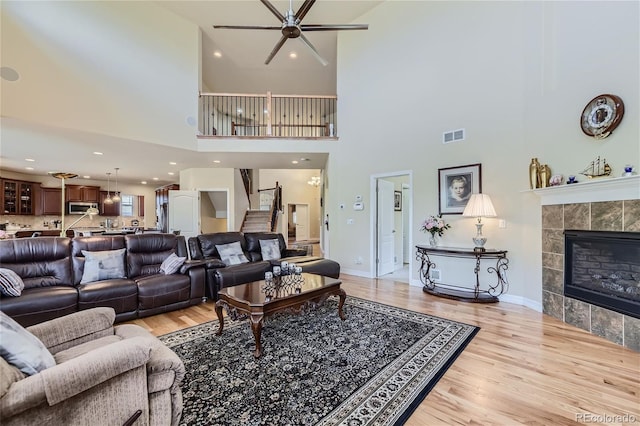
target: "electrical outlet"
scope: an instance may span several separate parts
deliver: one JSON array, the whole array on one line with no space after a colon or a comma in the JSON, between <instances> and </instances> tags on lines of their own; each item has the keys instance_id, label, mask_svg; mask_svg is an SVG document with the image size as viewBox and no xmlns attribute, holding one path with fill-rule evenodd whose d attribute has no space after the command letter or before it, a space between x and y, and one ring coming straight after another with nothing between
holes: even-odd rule
<instances>
[{"instance_id":1,"label":"electrical outlet","mask_svg":"<svg viewBox=\"0 0 640 426\"><path fill-rule=\"evenodd\" d=\"M363 258L360 256L358 256L355 260L355 264L362 264L363 262Z\"/></svg>"},{"instance_id":2,"label":"electrical outlet","mask_svg":"<svg viewBox=\"0 0 640 426\"><path fill-rule=\"evenodd\" d=\"M502 219L500 219L498 223L498 227L501 229L506 229L507 225L506 224L506 220Z\"/></svg>"},{"instance_id":3,"label":"electrical outlet","mask_svg":"<svg viewBox=\"0 0 640 426\"><path fill-rule=\"evenodd\" d=\"M354 219L350 218L348 219L347 220L347 224L351 225L352 224L354 223Z\"/></svg>"},{"instance_id":4,"label":"electrical outlet","mask_svg":"<svg viewBox=\"0 0 640 426\"><path fill-rule=\"evenodd\" d=\"M441 280L441 270L437 269L431 269L430 272L430 276L431 280L438 282L442 281Z\"/></svg>"}]
</instances>

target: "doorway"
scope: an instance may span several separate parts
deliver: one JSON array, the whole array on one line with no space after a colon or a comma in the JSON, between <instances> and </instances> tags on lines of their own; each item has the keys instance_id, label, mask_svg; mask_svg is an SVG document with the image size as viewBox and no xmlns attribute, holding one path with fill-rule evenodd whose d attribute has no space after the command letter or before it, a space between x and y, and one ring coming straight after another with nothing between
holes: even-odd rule
<instances>
[{"instance_id":1,"label":"doorway","mask_svg":"<svg viewBox=\"0 0 640 426\"><path fill-rule=\"evenodd\" d=\"M309 240L309 204L289 203L287 205L287 232L288 240L293 242L298 241L305 241Z\"/></svg>"},{"instance_id":2,"label":"doorway","mask_svg":"<svg viewBox=\"0 0 640 426\"><path fill-rule=\"evenodd\" d=\"M378 278L392 279L399 282L410 283L413 260L411 255L412 227L412 171L399 171L399 172L374 175L371 178L372 198L375 202L372 212L371 229L371 263L372 267L371 276Z\"/></svg>"}]
</instances>

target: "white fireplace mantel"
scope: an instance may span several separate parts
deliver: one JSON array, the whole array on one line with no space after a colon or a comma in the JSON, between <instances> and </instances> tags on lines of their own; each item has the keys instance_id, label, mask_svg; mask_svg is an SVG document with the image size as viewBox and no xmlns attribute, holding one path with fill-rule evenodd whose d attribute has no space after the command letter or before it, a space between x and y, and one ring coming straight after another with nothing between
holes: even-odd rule
<instances>
[{"instance_id":1,"label":"white fireplace mantel","mask_svg":"<svg viewBox=\"0 0 640 426\"><path fill-rule=\"evenodd\" d=\"M640 174L627 177L605 178L590 179L577 183L530 190L530 191L540 196L542 205L546 205L593 202L627 200L640 199Z\"/></svg>"}]
</instances>

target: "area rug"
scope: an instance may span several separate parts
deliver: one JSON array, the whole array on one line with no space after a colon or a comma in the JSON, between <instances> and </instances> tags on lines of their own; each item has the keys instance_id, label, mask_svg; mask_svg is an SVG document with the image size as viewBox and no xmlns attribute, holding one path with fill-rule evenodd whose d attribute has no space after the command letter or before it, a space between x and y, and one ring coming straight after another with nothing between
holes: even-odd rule
<instances>
[{"instance_id":1,"label":"area rug","mask_svg":"<svg viewBox=\"0 0 640 426\"><path fill-rule=\"evenodd\" d=\"M337 299L330 298L324 305L299 315L279 314L267 318L262 332L263 356L257 359L253 357L254 338L247 320L234 322L226 317L223 335L217 336L218 322L214 321L159 337L184 361L187 372L183 384L184 409L181 425L402 425L477 332L477 327L349 296L344 307L346 321L340 321L337 312Z\"/></svg>"}]
</instances>

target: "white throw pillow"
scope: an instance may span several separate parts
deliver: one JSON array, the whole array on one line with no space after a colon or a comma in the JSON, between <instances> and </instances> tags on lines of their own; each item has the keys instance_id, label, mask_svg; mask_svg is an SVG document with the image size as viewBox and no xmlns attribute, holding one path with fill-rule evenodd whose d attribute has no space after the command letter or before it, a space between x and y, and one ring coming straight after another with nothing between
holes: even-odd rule
<instances>
[{"instance_id":1,"label":"white throw pillow","mask_svg":"<svg viewBox=\"0 0 640 426\"><path fill-rule=\"evenodd\" d=\"M280 246L278 239L268 239L266 240L259 240L263 260L277 260L281 258Z\"/></svg>"},{"instance_id":2,"label":"white throw pillow","mask_svg":"<svg viewBox=\"0 0 640 426\"><path fill-rule=\"evenodd\" d=\"M6 314L0 311L0 356L7 362L15 366L27 375L33 375L45 369L56 365L54 357L39 339Z\"/></svg>"},{"instance_id":3,"label":"white throw pillow","mask_svg":"<svg viewBox=\"0 0 640 426\"><path fill-rule=\"evenodd\" d=\"M17 297L21 295L21 293L25 286L23 281L19 275L12 270L4 268L0 268L0 291L3 295L13 297Z\"/></svg>"},{"instance_id":4,"label":"white throw pillow","mask_svg":"<svg viewBox=\"0 0 640 426\"><path fill-rule=\"evenodd\" d=\"M249 262L243 252L239 241L223 245L216 245L217 250L223 263L228 266L240 264Z\"/></svg>"},{"instance_id":5,"label":"white throw pillow","mask_svg":"<svg viewBox=\"0 0 640 426\"><path fill-rule=\"evenodd\" d=\"M82 253L85 257L85 263L82 278L80 284L90 283L103 280L121 278L125 278L124 259L126 248L116 250L91 252L91 251L82 250Z\"/></svg>"},{"instance_id":6,"label":"white throw pillow","mask_svg":"<svg viewBox=\"0 0 640 426\"><path fill-rule=\"evenodd\" d=\"M186 260L186 257L178 257L175 253L171 253L162 263L160 268L160 272L166 275L173 274L178 271L181 266L183 265Z\"/></svg>"}]
</instances>

